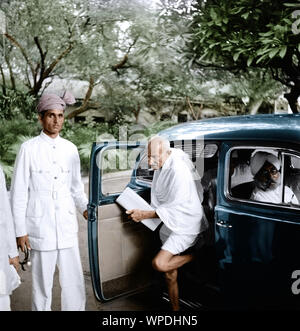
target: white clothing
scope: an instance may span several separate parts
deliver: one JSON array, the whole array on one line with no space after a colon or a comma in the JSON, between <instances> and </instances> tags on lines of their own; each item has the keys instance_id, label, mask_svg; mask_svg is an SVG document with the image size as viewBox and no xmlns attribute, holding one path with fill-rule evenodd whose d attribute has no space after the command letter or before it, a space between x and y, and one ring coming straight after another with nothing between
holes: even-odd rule
<instances>
[{"instance_id":1,"label":"white clothing","mask_svg":"<svg viewBox=\"0 0 300 331\"><path fill-rule=\"evenodd\" d=\"M160 239L161 240L163 244L161 248L162 249L168 251L174 255L176 255L183 252L189 248L190 247L194 245L197 239L198 235L190 235L192 234L186 235L180 235L173 232L169 229L163 224L159 231Z\"/></svg>"},{"instance_id":2,"label":"white clothing","mask_svg":"<svg viewBox=\"0 0 300 331\"><path fill-rule=\"evenodd\" d=\"M0 295L0 311L11 311L10 303L10 299L9 295Z\"/></svg>"},{"instance_id":3,"label":"white clothing","mask_svg":"<svg viewBox=\"0 0 300 331\"><path fill-rule=\"evenodd\" d=\"M78 240L77 236L78 228L75 205L82 214L87 208L87 200L81 180L80 167L80 161L77 148L73 143L58 136L54 139L42 132L39 136L31 139L22 144L16 160L11 191L12 207L17 237L28 234L32 252L32 274L33 280L32 291L32 309L37 310L49 310L51 306L51 295L55 265L58 264L62 293L62 310L84 310L85 300L84 282L78 249Z\"/></svg>"},{"instance_id":4,"label":"white clothing","mask_svg":"<svg viewBox=\"0 0 300 331\"><path fill-rule=\"evenodd\" d=\"M39 136L31 139L22 144L16 160L11 190L12 208L15 224L16 236L20 237L28 234L31 247L36 250L52 250L66 248L74 246L76 242L78 229L75 207L76 206L82 214L87 207L87 200L81 180L80 169L80 161L77 149L73 143L58 136L54 139L42 132Z\"/></svg>"},{"instance_id":5,"label":"white clothing","mask_svg":"<svg viewBox=\"0 0 300 331\"><path fill-rule=\"evenodd\" d=\"M203 214L202 207L196 188L192 173L189 167L182 156L184 152L180 150L171 148L171 153L163 165L161 169L155 171L154 173L151 191L151 205L155 210L157 214L164 224L173 232L179 234L198 235L204 228L204 222L202 222L202 218Z\"/></svg>"},{"instance_id":6,"label":"white clothing","mask_svg":"<svg viewBox=\"0 0 300 331\"><path fill-rule=\"evenodd\" d=\"M263 191L263 190L256 188L254 190L252 194L251 199L256 201L265 202L278 203L278 204L282 203L281 186L279 185L276 189L272 190ZM284 202L287 203L299 204L297 197L289 187L285 186Z\"/></svg>"},{"instance_id":7,"label":"white clothing","mask_svg":"<svg viewBox=\"0 0 300 331\"><path fill-rule=\"evenodd\" d=\"M17 272L13 266L9 264L9 257L11 258L15 257L19 255L16 244L16 240L12 216L10 207L9 200L6 188L5 179L2 169L0 167L0 296L6 296L11 294L13 290L19 286L20 282L20 278Z\"/></svg>"},{"instance_id":8,"label":"white clothing","mask_svg":"<svg viewBox=\"0 0 300 331\"><path fill-rule=\"evenodd\" d=\"M83 275L79 252L78 245L73 246L75 247L50 251L43 251L31 250L32 271L32 283L33 289L32 294L33 298L32 302L32 310L37 311L51 311L53 278L56 265L58 266L59 274L59 280L62 292L61 293L61 311L81 311L85 310L86 297L85 296L85 288Z\"/></svg>"}]
</instances>

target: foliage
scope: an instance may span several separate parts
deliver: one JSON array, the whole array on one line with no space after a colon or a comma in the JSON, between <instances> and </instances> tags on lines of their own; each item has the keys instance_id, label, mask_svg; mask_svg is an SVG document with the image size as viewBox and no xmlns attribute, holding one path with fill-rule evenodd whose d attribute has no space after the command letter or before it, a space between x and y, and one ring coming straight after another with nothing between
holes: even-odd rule
<instances>
[{"instance_id":1,"label":"foliage","mask_svg":"<svg viewBox=\"0 0 300 331\"><path fill-rule=\"evenodd\" d=\"M146 128L145 129L143 133L145 134L145 136L149 137L156 134L160 131L165 129L174 125L174 123L170 121L165 121L163 122L157 122L150 125Z\"/></svg>"},{"instance_id":2,"label":"foliage","mask_svg":"<svg viewBox=\"0 0 300 331\"><path fill-rule=\"evenodd\" d=\"M95 124L91 126L87 126L86 124L78 123L72 123L66 120L61 135L64 138L74 143L77 147L79 152L81 163L81 170L85 173L87 173L89 168L89 161L91 149L93 142L97 141L97 136L107 131L108 127L107 123L101 124Z\"/></svg>"},{"instance_id":3,"label":"foliage","mask_svg":"<svg viewBox=\"0 0 300 331\"><path fill-rule=\"evenodd\" d=\"M104 92L100 97L101 110L112 115L112 123L122 124L125 115L134 114L137 118L139 109L154 99L175 96L179 91L188 92L185 88L187 81L195 81L185 64L186 61L181 51L190 37L188 33L187 15L172 16L162 7L159 12L139 0L101 0L97 1L69 0L53 0L50 5L44 0L12 0L0 6L6 15L7 27L6 39L0 43L0 52L5 60L0 68L6 73L2 78L2 85L5 89L9 85L16 90L21 89L32 95L39 95L51 82L54 77L90 81L90 92L97 86ZM86 102L91 97L86 94Z\"/></svg>"},{"instance_id":4,"label":"foliage","mask_svg":"<svg viewBox=\"0 0 300 331\"><path fill-rule=\"evenodd\" d=\"M292 13L295 9L281 1L265 0L257 1L242 0L234 1L222 0L217 2L212 0L203 1L197 0L192 29L194 37L191 45L195 63L201 66L209 65L237 72L251 67L270 70L274 78L290 88L290 93L286 95L293 111L296 112L295 104L300 91L300 84L298 79L300 72L300 34L293 33L293 24Z\"/></svg>"},{"instance_id":5,"label":"foliage","mask_svg":"<svg viewBox=\"0 0 300 331\"><path fill-rule=\"evenodd\" d=\"M12 119L18 116L23 116L27 119L32 119L35 109L35 98L21 91L15 91L10 89L6 89L6 94L0 94L0 120L8 119Z\"/></svg>"},{"instance_id":6,"label":"foliage","mask_svg":"<svg viewBox=\"0 0 300 331\"><path fill-rule=\"evenodd\" d=\"M17 153L21 144L28 139L35 136L39 133L40 129L37 124L36 121L28 120L20 116L21 117L10 120L1 120L0 133L0 142L1 140L0 149L0 163L6 175L9 183L13 171L13 167Z\"/></svg>"},{"instance_id":7,"label":"foliage","mask_svg":"<svg viewBox=\"0 0 300 331\"><path fill-rule=\"evenodd\" d=\"M230 97L235 97L241 100L245 105L245 113L255 114L258 110L263 101L271 102L277 98L283 93L284 89L282 85L278 82L274 81L270 74L268 72L252 68L247 71L242 72L238 75L228 72L224 81L227 82L229 88L228 93ZM217 90L216 93L218 95L221 93ZM220 96L222 97L222 92Z\"/></svg>"},{"instance_id":8,"label":"foliage","mask_svg":"<svg viewBox=\"0 0 300 331\"><path fill-rule=\"evenodd\" d=\"M47 86L51 87L52 79L58 77L71 80L89 81L89 87L85 93L83 103L76 111L86 111L95 101L100 104L99 111L108 115L110 123L114 125L124 125L128 114L138 122L140 109L149 108L167 98L182 99L214 99L215 95L203 87L203 83L214 80L220 82L222 77L230 77L226 83L230 82L231 77L216 69L203 66L193 67L191 63L202 55L209 58L217 46L212 47L212 40L219 28L219 24L211 27L211 16L207 19L206 26L204 12L210 14L209 6L214 6L211 1L199 2L195 13L194 1L172 0L161 0L158 7L151 7L142 0L87 0L53 0L50 5L44 0L13 0L1 3L0 8L6 13L7 27L6 39L0 42L0 53L5 61L1 64L3 89L11 88L29 95L39 95ZM191 55L189 47L192 43L194 47ZM227 51L232 58L233 48ZM214 60L218 65L220 54L216 51L219 57ZM235 59L240 62L244 54ZM212 31L205 34L205 28ZM237 37L232 41L237 45ZM25 117L30 118L26 111ZM232 43L226 42L227 47Z\"/></svg>"}]
</instances>

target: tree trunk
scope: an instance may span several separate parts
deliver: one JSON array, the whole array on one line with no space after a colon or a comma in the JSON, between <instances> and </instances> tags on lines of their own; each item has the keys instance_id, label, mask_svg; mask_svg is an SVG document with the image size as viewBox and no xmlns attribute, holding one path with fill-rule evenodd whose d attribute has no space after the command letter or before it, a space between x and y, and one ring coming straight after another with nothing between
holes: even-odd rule
<instances>
[{"instance_id":1,"label":"tree trunk","mask_svg":"<svg viewBox=\"0 0 300 331\"><path fill-rule=\"evenodd\" d=\"M42 85L45 79L46 79L51 76L50 75L59 62L68 54L69 54L72 49L73 46L71 42L70 43L66 49L55 59L52 62L45 70L40 76L38 81L34 84L34 86L30 92L29 90L29 94L34 96L36 97L42 87Z\"/></svg>"},{"instance_id":2,"label":"tree trunk","mask_svg":"<svg viewBox=\"0 0 300 331\"><path fill-rule=\"evenodd\" d=\"M134 110L135 120L136 125L138 122L141 109L141 107L139 104L136 110Z\"/></svg>"},{"instance_id":3,"label":"tree trunk","mask_svg":"<svg viewBox=\"0 0 300 331\"><path fill-rule=\"evenodd\" d=\"M203 107L202 103L197 111L195 111L190 101L190 99L187 95L186 97L186 101L188 106L188 111L191 115L193 119L194 120L198 120L200 118L201 112L203 108Z\"/></svg>"},{"instance_id":4,"label":"tree trunk","mask_svg":"<svg viewBox=\"0 0 300 331\"><path fill-rule=\"evenodd\" d=\"M0 66L0 71L3 83L2 85L2 89L3 95L6 95L6 82L4 73L1 64Z\"/></svg>"},{"instance_id":5,"label":"tree trunk","mask_svg":"<svg viewBox=\"0 0 300 331\"><path fill-rule=\"evenodd\" d=\"M298 100L300 89L300 87L296 85L292 87L289 93L284 94L284 97L288 100L289 104L289 105L291 109L294 114L299 113L298 110L297 103L298 105Z\"/></svg>"},{"instance_id":6,"label":"tree trunk","mask_svg":"<svg viewBox=\"0 0 300 331\"><path fill-rule=\"evenodd\" d=\"M92 92L94 87L94 82L95 84L93 77L90 77L88 90L87 91L83 102L81 106L77 108L69 114L68 113L67 119L71 119L83 112L86 111L89 105L89 103L88 103L91 97Z\"/></svg>"},{"instance_id":7,"label":"tree trunk","mask_svg":"<svg viewBox=\"0 0 300 331\"><path fill-rule=\"evenodd\" d=\"M6 54L5 57L5 59L7 66L9 70L10 77L12 89L16 91L16 85L14 76L12 68L10 62L9 58Z\"/></svg>"},{"instance_id":8,"label":"tree trunk","mask_svg":"<svg viewBox=\"0 0 300 331\"><path fill-rule=\"evenodd\" d=\"M252 115L258 114L257 113L263 101L263 99L259 99L253 100L250 99L250 102L248 107L249 109L249 113Z\"/></svg>"}]
</instances>

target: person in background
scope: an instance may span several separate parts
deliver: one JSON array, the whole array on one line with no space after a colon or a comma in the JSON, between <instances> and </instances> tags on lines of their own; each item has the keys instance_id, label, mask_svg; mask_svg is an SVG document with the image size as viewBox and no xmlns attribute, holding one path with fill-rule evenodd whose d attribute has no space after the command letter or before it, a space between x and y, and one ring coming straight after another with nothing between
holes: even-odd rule
<instances>
[{"instance_id":1,"label":"person in background","mask_svg":"<svg viewBox=\"0 0 300 331\"><path fill-rule=\"evenodd\" d=\"M81 179L79 154L75 145L59 135L64 123L64 112L66 105L74 103L75 99L69 92L65 92L63 97L53 94L45 94L40 98L37 108L39 121L43 128L39 136L33 138L22 144L15 163L11 193L12 209L17 239L17 245L24 251L26 247L31 251L32 273L32 310L51 310L53 279L56 265L58 266L61 291L61 310L85 310L86 295L82 267L80 259L78 243L78 226L75 205L87 220L87 199Z\"/></svg>"},{"instance_id":2,"label":"person in background","mask_svg":"<svg viewBox=\"0 0 300 331\"><path fill-rule=\"evenodd\" d=\"M19 256L16 243L14 226L11 211L4 175L2 168L0 166L0 311L11 311L10 302L10 296L15 289L20 285L20 278L17 272L19 265Z\"/></svg>"},{"instance_id":3,"label":"person in background","mask_svg":"<svg viewBox=\"0 0 300 331\"><path fill-rule=\"evenodd\" d=\"M250 162L251 154L253 150L245 149L242 149L238 150L234 150L232 153L230 168L231 182L231 189L243 183L249 182L253 181L253 175L251 172L250 166Z\"/></svg>"}]
</instances>

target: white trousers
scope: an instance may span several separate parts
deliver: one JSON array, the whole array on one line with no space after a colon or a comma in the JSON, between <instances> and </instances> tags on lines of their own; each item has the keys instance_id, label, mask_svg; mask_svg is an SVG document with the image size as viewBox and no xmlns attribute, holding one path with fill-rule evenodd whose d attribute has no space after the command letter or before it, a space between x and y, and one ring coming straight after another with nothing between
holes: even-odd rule
<instances>
[{"instance_id":1,"label":"white trousers","mask_svg":"<svg viewBox=\"0 0 300 331\"><path fill-rule=\"evenodd\" d=\"M0 295L0 311L9 311L11 310L10 303L10 296L8 295Z\"/></svg>"},{"instance_id":2,"label":"white trousers","mask_svg":"<svg viewBox=\"0 0 300 331\"><path fill-rule=\"evenodd\" d=\"M53 279L56 265L58 266L59 276L59 281L61 289L61 310L66 311L81 311L85 310L85 306L86 300L84 279L83 274L78 245L71 248L61 249L49 251L43 251L31 250L32 274L32 310L37 311L47 311L51 310Z\"/></svg>"}]
</instances>

